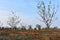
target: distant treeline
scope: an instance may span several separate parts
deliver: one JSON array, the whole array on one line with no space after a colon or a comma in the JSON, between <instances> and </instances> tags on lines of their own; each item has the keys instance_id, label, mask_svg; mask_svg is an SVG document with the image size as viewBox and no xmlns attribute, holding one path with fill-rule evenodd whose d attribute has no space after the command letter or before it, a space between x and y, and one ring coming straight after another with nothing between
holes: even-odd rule
<instances>
[{"instance_id":1,"label":"distant treeline","mask_svg":"<svg viewBox=\"0 0 60 40\"><path fill-rule=\"evenodd\" d=\"M11 28L13 27L0 27L0 30L48 30L48 28L44 27L46 28L40 28L42 27L38 24L37 23L35 28L32 28L31 24L30 26L29 24L28 29L26 26L16 27ZM52 27L54 28L49 28L49 30L55 30L60 29L56 27Z\"/></svg>"}]
</instances>

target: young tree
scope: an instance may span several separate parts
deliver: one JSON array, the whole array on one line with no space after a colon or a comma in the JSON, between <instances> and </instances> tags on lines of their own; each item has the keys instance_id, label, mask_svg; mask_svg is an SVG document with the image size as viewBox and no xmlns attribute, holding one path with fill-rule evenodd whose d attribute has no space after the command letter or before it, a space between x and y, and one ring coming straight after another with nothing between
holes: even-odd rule
<instances>
[{"instance_id":1,"label":"young tree","mask_svg":"<svg viewBox=\"0 0 60 40\"><path fill-rule=\"evenodd\" d=\"M37 30L37 28L34 28L34 30Z\"/></svg>"},{"instance_id":2,"label":"young tree","mask_svg":"<svg viewBox=\"0 0 60 40\"><path fill-rule=\"evenodd\" d=\"M17 17L13 11L12 14L9 18L7 22L9 26L13 28L14 29L16 29L21 20L20 20L18 16Z\"/></svg>"},{"instance_id":3,"label":"young tree","mask_svg":"<svg viewBox=\"0 0 60 40\"><path fill-rule=\"evenodd\" d=\"M40 5L39 3L37 7L39 12L39 14L38 12L39 16L43 19L41 20L44 24L45 22L45 24L47 28L48 29L49 29L53 21L53 19L57 11L54 5L54 7L51 6L51 2L50 1L47 7L44 2L43 0ZM40 19L39 18L39 20L40 20Z\"/></svg>"},{"instance_id":4,"label":"young tree","mask_svg":"<svg viewBox=\"0 0 60 40\"><path fill-rule=\"evenodd\" d=\"M22 25L21 30L26 30L26 28L27 27L23 26Z\"/></svg>"},{"instance_id":5,"label":"young tree","mask_svg":"<svg viewBox=\"0 0 60 40\"><path fill-rule=\"evenodd\" d=\"M0 27L4 26L3 25L3 24L0 20Z\"/></svg>"},{"instance_id":6,"label":"young tree","mask_svg":"<svg viewBox=\"0 0 60 40\"><path fill-rule=\"evenodd\" d=\"M30 24L28 30L33 30L32 26Z\"/></svg>"},{"instance_id":7,"label":"young tree","mask_svg":"<svg viewBox=\"0 0 60 40\"><path fill-rule=\"evenodd\" d=\"M41 26L38 24L36 24L36 28L39 30L41 30Z\"/></svg>"},{"instance_id":8,"label":"young tree","mask_svg":"<svg viewBox=\"0 0 60 40\"><path fill-rule=\"evenodd\" d=\"M59 28L57 27L56 25L53 29L55 30Z\"/></svg>"},{"instance_id":9,"label":"young tree","mask_svg":"<svg viewBox=\"0 0 60 40\"><path fill-rule=\"evenodd\" d=\"M0 29L2 29L3 25L3 24L0 20Z\"/></svg>"}]
</instances>

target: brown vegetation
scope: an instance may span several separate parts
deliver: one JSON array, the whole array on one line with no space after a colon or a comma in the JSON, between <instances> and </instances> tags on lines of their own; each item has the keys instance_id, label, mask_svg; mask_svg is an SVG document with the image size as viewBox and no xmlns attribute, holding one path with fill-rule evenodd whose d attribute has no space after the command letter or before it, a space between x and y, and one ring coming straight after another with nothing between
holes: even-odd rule
<instances>
[{"instance_id":1,"label":"brown vegetation","mask_svg":"<svg viewBox=\"0 0 60 40\"><path fill-rule=\"evenodd\" d=\"M26 30L27 31L19 30L0 30L0 40L2 39L3 40L60 40L60 30L30 30L32 31Z\"/></svg>"}]
</instances>

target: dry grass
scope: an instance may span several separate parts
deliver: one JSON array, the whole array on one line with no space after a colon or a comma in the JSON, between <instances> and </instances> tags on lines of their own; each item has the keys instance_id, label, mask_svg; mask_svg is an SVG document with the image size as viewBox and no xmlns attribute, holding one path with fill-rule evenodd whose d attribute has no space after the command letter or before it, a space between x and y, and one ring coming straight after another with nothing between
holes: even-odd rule
<instances>
[{"instance_id":1,"label":"dry grass","mask_svg":"<svg viewBox=\"0 0 60 40\"><path fill-rule=\"evenodd\" d=\"M20 30L0 30L0 40L60 40L60 30L30 30L32 31L24 30L26 31Z\"/></svg>"}]
</instances>

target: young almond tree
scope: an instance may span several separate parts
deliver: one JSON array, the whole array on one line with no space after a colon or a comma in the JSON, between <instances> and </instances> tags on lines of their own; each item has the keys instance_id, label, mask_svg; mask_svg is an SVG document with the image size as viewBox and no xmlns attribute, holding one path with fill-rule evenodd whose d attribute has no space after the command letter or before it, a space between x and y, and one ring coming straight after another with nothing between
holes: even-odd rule
<instances>
[{"instance_id":1,"label":"young almond tree","mask_svg":"<svg viewBox=\"0 0 60 40\"><path fill-rule=\"evenodd\" d=\"M0 20L0 27L4 26L3 25L3 24Z\"/></svg>"},{"instance_id":2,"label":"young almond tree","mask_svg":"<svg viewBox=\"0 0 60 40\"><path fill-rule=\"evenodd\" d=\"M39 16L43 19L41 21L46 25L47 29L49 29L52 23L57 10L56 10L55 6L52 6L50 1L49 4L46 6L43 0L40 5L40 2L37 7L39 12L39 14L38 12Z\"/></svg>"},{"instance_id":3,"label":"young almond tree","mask_svg":"<svg viewBox=\"0 0 60 40\"><path fill-rule=\"evenodd\" d=\"M27 25L29 26L28 30L33 30L32 26L31 25Z\"/></svg>"},{"instance_id":4,"label":"young almond tree","mask_svg":"<svg viewBox=\"0 0 60 40\"><path fill-rule=\"evenodd\" d=\"M41 30L41 26L38 24L36 24L36 28L39 30Z\"/></svg>"},{"instance_id":5,"label":"young almond tree","mask_svg":"<svg viewBox=\"0 0 60 40\"><path fill-rule=\"evenodd\" d=\"M15 29L17 28L18 24L20 24L20 20L21 21L18 16L16 16L14 12L11 13L13 14L9 17L7 22L9 26Z\"/></svg>"},{"instance_id":6,"label":"young almond tree","mask_svg":"<svg viewBox=\"0 0 60 40\"><path fill-rule=\"evenodd\" d=\"M3 25L3 24L0 20L0 29L2 29Z\"/></svg>"}]
</instances>

